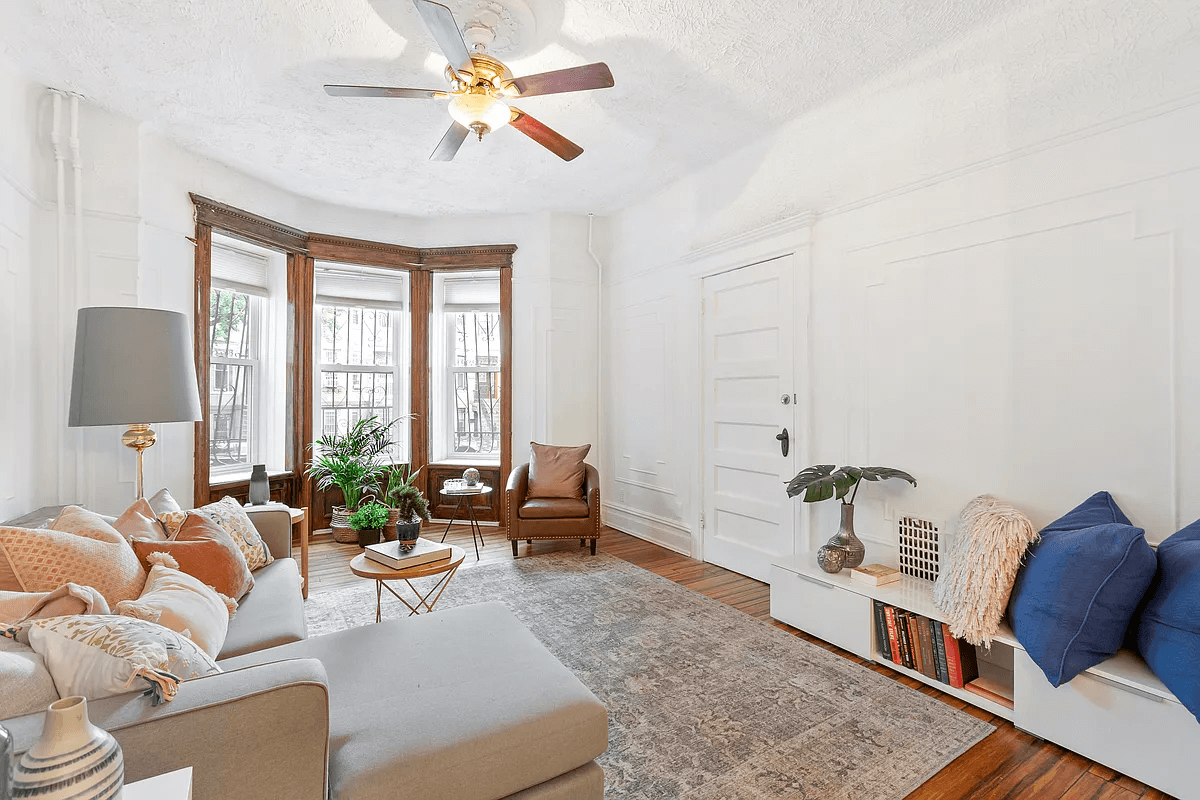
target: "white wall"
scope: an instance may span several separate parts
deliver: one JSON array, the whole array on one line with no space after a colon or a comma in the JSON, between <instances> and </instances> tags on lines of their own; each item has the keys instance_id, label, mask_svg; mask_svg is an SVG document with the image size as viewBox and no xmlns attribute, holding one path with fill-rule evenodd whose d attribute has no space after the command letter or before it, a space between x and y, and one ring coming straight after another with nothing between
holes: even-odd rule
<instances>
[{"instance_id":1,"label":"white wall","mask_svg":"<svg viewBox=\"0 0 1200 800\"><path fill-rule=\"evenodd\" d=\"M1009 498L1041 525L1099 489L1109 489L1154 542L1200 515L1200 498L1186 488L1200 478L1200 428L1188 412L1200 403L1200 326L1200 146L1200 40L1193 5L1125 0L1055 3L1010 19L883 82L811 114L615 216L607 226L606 331L606 505L639 534L689 552L698 548L702 481L700 438L699 294L692 253L804 212L812 212L810 327L796 344L810 353L809 375L798 376L796 391L810 398L810 417L800 428L814 463L882 464L912 471L921 485L871 485L858 498L857 528L868 541L869 560L892 561L896 511L951 523L967 499L988 491ZM796 543L802 553L814 548L838 527L833 503L815 509L813 538ZM653 477L627 471L650 441L656 453ZM654 409L666 409L666 432L659 432Z\"/></svg>"},{"instance_id":2,"label":"white wall","mask_svg":"<svg viewBox=\"0 0 1200 800\"><path fill-rule=\"evenodd\" d=\"M291 195L217 163L188 152L133 121L81 102L80 136L83 164L84 270L75 270L71 213L73 179L68 159L66 254L60 271L56 251L55 157L49 143L50 107L48 92L0 60L0 308L0 409L4 410L0 435L7 457L0 462L0 520L50 503L81 502L93 508L119 512L133 498L133 456L119 444L119 428L69 429L65 426L76 309L90 305L136 305L192 312L194 217L188 192L199 193L306 230L421 246L506 242L519 245L514 260L514 459L520 462L530 439L571 444L596 440L596 378L593 366L596 346L596 274L586 252L587 218L549 214L424 220L334 206ZM158 444L147 452L145 468L148 491L165 485L180 499L192 496L192 425L158 424Z\"/></svg>"},{"instance_id":3,"label":"white wall","mask_svg":"<svg viewBox=\"0 0 1200 800\"><path fill-rule=\"evenodd\" d=\"M0 451L6 455L0 462L0 520L22 513L35 493L38 459L37 412L39 392L37 363L28 344L29 331L34 328L34 243L37 210L33 142L36 132L36 94L11 64L0 57L0 295L6 307L0 317Z\"/></svg>"}]
</instances>

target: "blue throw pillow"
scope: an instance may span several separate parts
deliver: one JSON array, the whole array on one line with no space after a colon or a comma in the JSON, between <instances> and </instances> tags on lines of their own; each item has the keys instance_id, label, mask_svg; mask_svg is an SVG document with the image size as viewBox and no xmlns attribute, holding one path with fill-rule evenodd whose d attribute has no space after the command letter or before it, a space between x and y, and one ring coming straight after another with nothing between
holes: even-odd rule
<instances>
[{"instance_id":1,"label":"blue throw pillow","mask_svg":"<svg viewBox=\"0 0 1200 800\"><path fill-rule=\"evenodd\" d=\"M1175 534L1158 546L1158 569L1137 627L1137 646L1148 665L1188 710L1200 720L1200 519Z\"/></svg>"},{"instance_id":2,"label":"blue throw pillow","mask_svg":"<svg viewBox=\"0 0 1200 800\"><path fill-rule=\"evenodd\" d=\"M1132 526L1107 492L1100 492L1041 531L1041 540L1031 547L1014 583L1009 603L1009 620L1016 638L1054 686L1059 686L1081 672L1111 657L1122 645L1127 629L1156 572L1156 556L1144 538L1144 530Z\"/></svg>"}]
</instances>

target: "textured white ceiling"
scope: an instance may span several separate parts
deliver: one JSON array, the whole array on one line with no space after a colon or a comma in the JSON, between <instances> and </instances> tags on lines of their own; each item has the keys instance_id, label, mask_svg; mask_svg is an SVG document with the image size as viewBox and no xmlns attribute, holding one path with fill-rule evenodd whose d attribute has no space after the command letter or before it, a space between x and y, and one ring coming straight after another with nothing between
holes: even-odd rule
<instances>
[{"instance_id":1,"label":"textured white ceiling","mask_svg":"<svg viewBox=\"0 0 1200 800\"><path fill-rule=\"evenodd\" d=\"M610 212L660 188L673 178L744 146L788 120L901 67L913 58L1031 0L579 0L524 0L536 18L536 30L522 32L519 52L505 61L517 76L604 60L617 80L614 89L526 99L520 108L586 148L583 156L566 164L513 129L502 129L480 143L469 139L451 164L426 160L449 124L445 101L329 98L321 89L325 82L444 88L442 58L409 0L4 0L0 42L16 61L48 85L77 91L105 107L151 124L184 146L291 191L345 205L420 215L506 211ZM449 0L452 8L479 6L481 0Z\"/></svg>"}]
</instances>

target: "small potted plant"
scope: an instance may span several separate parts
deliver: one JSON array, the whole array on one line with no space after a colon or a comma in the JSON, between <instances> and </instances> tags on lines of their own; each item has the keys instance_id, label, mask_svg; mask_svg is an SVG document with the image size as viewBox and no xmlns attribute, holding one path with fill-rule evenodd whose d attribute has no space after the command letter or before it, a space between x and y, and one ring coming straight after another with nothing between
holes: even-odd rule
<instances>
[{"instance_id":1,"label":"small potted plant","mask_svg":"<svg viewBox=\"0 0 1200 800\"><path fill-rule=\"evenodd\" d=\"M790 498L804 493L803 502L812 503L834 498L841 500L841 524L838 532L818 551L818 565L827 572L835 573L844 567L853 568L861 565L865 557L865 547L854 531L854 503L860 483L864 480L874 482L892 479L903 479L916 487L916 480L906 472L894 468L844 466L836 469L834 465L816 465L801 471L787 486L787 493Z\"/></svg>"},{"instance_id":2,"label":"small potted plant","mask_svg":"<svg viewBox=\"0 0 1200 800\"><path fill-rule=\"evenodd\" d=\"M380 503L373 501L362 506L349 516L349 525L356 533L358 543L360 547L379 543L383 528L387 523L389 512L388 507Z\"/></svg>"},{"instance_id":3,"label":"small potted plant","mask_svg":"<svg viewBox=\"0 0 1200 800\"><path fill-rule=\"evenodd\" d=\"M395 524L397 536L403 549L411 549L419 538L421 522L431 519L427 501L414 482L421 469L408 473L408 465L402 465L390 473L385 496L386 502L391 508L397 520Z\"/></svg>"}]
</instances>

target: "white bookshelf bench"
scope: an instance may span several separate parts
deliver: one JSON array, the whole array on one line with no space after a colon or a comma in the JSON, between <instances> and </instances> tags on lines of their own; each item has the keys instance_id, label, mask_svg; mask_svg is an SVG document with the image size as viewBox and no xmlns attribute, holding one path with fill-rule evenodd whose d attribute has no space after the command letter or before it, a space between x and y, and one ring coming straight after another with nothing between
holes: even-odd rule
<instances>
[{"instance_id":1,"label":"white bookshelf bench","mask_svg":"<svg viewBox=\"0 0 1200 800\"><path fill-rule=\"evenodd\" d=\"M820 570L811 554L777 560L771 567L770 616L855 654L913 678L1010 721L1020 729L1064 747L1184 800L1200 800L1200 725L1136 654L1126 650L1055 689L1004 625L989 650L977 648L980 675L1012 688L1014 708L1008 708L975 693L955 688L884 658L878 639L872 600L944 622L945 618L932 602L932 582L906 576L894 583L877 587L851 579L848 569L831 575Z\"/></svg>"}]
</instances>

